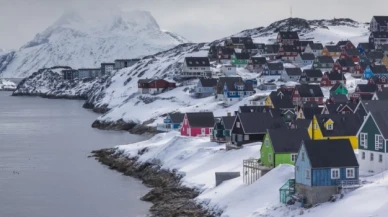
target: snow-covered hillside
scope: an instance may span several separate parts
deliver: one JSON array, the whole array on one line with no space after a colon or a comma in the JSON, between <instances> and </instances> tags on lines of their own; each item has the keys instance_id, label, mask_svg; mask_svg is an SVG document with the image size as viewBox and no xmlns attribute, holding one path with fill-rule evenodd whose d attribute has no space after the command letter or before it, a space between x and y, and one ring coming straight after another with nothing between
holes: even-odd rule
<instances>
[{"instance_id":1,"label":"snow-covered hillside","mask_svg":"<svg viewBox=\"0 0 388 217\"><path fill-rule=\"evenodd\" d=\"M0 91L3 90L9 91L13 91L16 90L17 85L13 82L8 80L2 79L0 77Z\"/></svg>"},{"instance_id":2,"label":"snow-covered hillside","mask_svg":"<svg viewBox=\"0 0 388 217\"><path fill-rule=\"evenodd\" d=\"M111 62L117 59L122 59L135 58L156 53L186 42L184 38L169 32L161 30L156 21L149 12L141 11L124 12L116 11L109 11L109 13L103 14L98 14L98 16L87 16L73 12L67 12L57 21L43 32L36 35L34 39L26 44L17 51L0 55L0 73L5 77L26 77L37 71L38 69L56 66L69 66L73 68L82 68L99 67L102 62Z\"/></svg>"},{"instance_id":3,"label":"snow-covered hillside","mask_svg":"<svg viewBox=\"0 0 388 217\"><path fill-rule=\"evenodd\" d=\"M212 97L201 99L194 99L190 97L188 91L195 83L180 83L176 89L156 96L138 94L137 83L138 79L151 78L166 78L179 72L185 56L203 56L207 55L207 50L211 44L223 43L224 38L208 44L202 44L188 43L179 45L169 50L152 55L146 56L142 60L131 67L123 69L119 71L111 77L102 82L101 86L92 90L84 90L90 93L87 102L87 107L95 109L99 111L110 111L97 119L102 123L113 123L120 120L130 123L130 122L141 123L151 119L155 120L162 115L174 111L180 111L182 112L207 110L214 111L216 115L225 115L227 111L232 111L237 110L237 106L241 105L248 104L249 97L229 108L224 108ZM289 27L302 33L300 38L318 41L326 43L343 39L350 39L349 34L353 35L353 39L360 41L367 41L367 25L347 19L308 21L302 19L294 18L276 22L267 27L262 27L244 31L235 35L237 36L252 36L255 41L262 41L268 43L272 43L267 40L275 38L278 31L288 29ZM34 87L34 82L30 81L30 86L20 85L16 93L23 89L22 94L32 90L36 93L57 93L57 89L51 89L59 86L57 85L50 85ZM239 72L243 77L255 77L257 74L248 73L241 69ZM71 92L71 90L63 90L63 92ZM344 29L344 32L340 32L339 29ZM257 94L265 94L265 92L260 92ZM214 71L220 70L213 67ZM329 93L325 89L324 93ZM46 82L37 82L41 84ZM354 84L351 88L355 88Z\"/></svg>"},{"instance_id":4,"label":"snow-covered hillside","mask_svg":"<svg viewBox=\"0 0 388 217\"><path fill-rule=\"evenodd\" d=\"M148 162L157 163L164 169L176 170L180 174L184 175L182 182L185 186L198 189L202 192L195 200L212 211L222 211L222 217L286 217L293 216L322 217L337 217L341 216L364 217L368 216L381 217L386 216L388 198L384 195L388 194L388 181L385 177L388 173L381 174L371 177L363 178L365 184L360 188L345 194L344 198L332 203L325 203L311 209L304 209L297 205L288 206L280 203L279 194L279 188L290 179L294 178L294 166L288 165L280 165L250 185L244 185L242 176L237 178L227 181L216 187L215 182L215 172L239 172L243 176L243 159L260 159L260 143L249 144L242 149L226 151L225 146L210 142L208 138L181 137L177 131L164 134L159 134L147 141L118 147L118 151L129 157L139 156L138 160L143 163Z\"/></svg>"}]
</instances>

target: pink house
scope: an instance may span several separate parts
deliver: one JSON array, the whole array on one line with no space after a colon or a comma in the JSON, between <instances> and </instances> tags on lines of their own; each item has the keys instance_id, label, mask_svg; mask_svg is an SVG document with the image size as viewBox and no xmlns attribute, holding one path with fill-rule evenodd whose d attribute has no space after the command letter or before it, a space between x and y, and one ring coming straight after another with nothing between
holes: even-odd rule
<instances>
[{"instance_id":1,"label":"pink house","mask_svg":"<svg viewBox=\"0 0 388 217\"><path fill-rule=\"evenodd\" d=\"M197 136L208 136L212 134L212 131L215 123L214 116L212 112L200 112L196 113L186 113L184 117L181 129L181 135L184 136L196 137Z\"/></svg>"}]
</instances>

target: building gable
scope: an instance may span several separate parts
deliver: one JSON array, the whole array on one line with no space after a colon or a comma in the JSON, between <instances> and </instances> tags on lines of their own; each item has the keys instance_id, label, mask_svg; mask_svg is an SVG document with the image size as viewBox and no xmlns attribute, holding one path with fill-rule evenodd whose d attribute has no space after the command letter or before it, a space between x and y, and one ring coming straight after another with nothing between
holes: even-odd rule
<instances>
[{"instance_id":1,"label":"building gable","mask_svg":"<svg viewBox=\"0 0 388 217\"><path fill-rule=\"evenodd\" d=\"M310 160L304 144L304 141L302 141L302 143L298 153L297 158L295 165L295 175L296 183L301 184L308 185L306 186L311 186L312 181L311 183L312 178L311 175L312 175L311 166ZM309 175L310 178L308 178L306 172L307 174L309 170L310 174Z\"/></svg>"},{"instance_id":2,"label":"building gable","mask_svg":"<svg viewBox=\"0 0 388 217\"><path fill-rule=\"evenodd\" d=\"M375 144L375 135L379 135L383 136L371 113L369 113L367 117L365 119L363 124L357 134L359 142L359 149L380 152L384 152L385 150L385 140L384 138L383 148L377 148ZM363 135L367 134L367 138L366 140L364 136Z\"/></svg>"},{"instance_id":3,"label":"building gable","mask_svg":"<svg viewBox=\"0 0 388 217\"><path fill-rule=\"evenodd\" d=\"M270 137L268 131L265 135L261 148L260 152L261 156L261 162L266 166L270 167L274 166L275 156L274 151Z\"/></svg>"}]
</instances>

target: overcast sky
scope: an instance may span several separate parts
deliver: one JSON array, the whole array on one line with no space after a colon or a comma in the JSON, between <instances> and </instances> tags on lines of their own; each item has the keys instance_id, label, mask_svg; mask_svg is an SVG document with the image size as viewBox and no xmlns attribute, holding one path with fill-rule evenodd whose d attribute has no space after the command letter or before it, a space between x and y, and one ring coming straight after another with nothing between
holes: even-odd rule
<instances>
[{"instance_id":1,"label":"overcast sky","mask_svg":"<svg viewBox=\"0 0 388 217\"><path fill-rule=\"evenodd\" d=\"M370 0L366 1L356 0L0 0L0 48L11 49L17 49L25 43L33 38L37 33L41 32L58 19L65 10L77 8L87 14L88 11L118 7L124 10L149 10L162 28L176 33L194 42L210 41L233 34L245 29L259 27L290 16L290 9L292 5L293 16L309 19L327 19L344 17L368 23L373 15L388 15L388 0Z\"/></svg>"}]
</instances>

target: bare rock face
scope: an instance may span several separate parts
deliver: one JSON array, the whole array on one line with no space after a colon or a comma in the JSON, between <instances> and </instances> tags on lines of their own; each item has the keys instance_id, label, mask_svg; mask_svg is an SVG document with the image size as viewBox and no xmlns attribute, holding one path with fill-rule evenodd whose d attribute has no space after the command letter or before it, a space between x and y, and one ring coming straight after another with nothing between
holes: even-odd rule
<instances>
[{"instance_id":1,"label":"bare rock face","mask_svg":"<svg viewBox=\"0 0 388 217\"><path fill-rule=\"evenodd\" d=\"M188 188L181 185L181 180L182 176L178 175L173 171L162 170L158 164L148 163L141 164L137 162L137 158L126 158L121 153L114 149L102 149L104 150L93 151L93 156L102 164L109 166L109 168L120 172L126 175L142 180L144 184L152 188L154 188L140 199L154 203L150 210L152 217L171 217L175 216L184 217L213 217L220 216L221 213L212 214L204 209L201 205L197 204L194 200L200 193L195 189ZM148 150L142 150L145 152Z\"/></svg>"}]
</instances>

